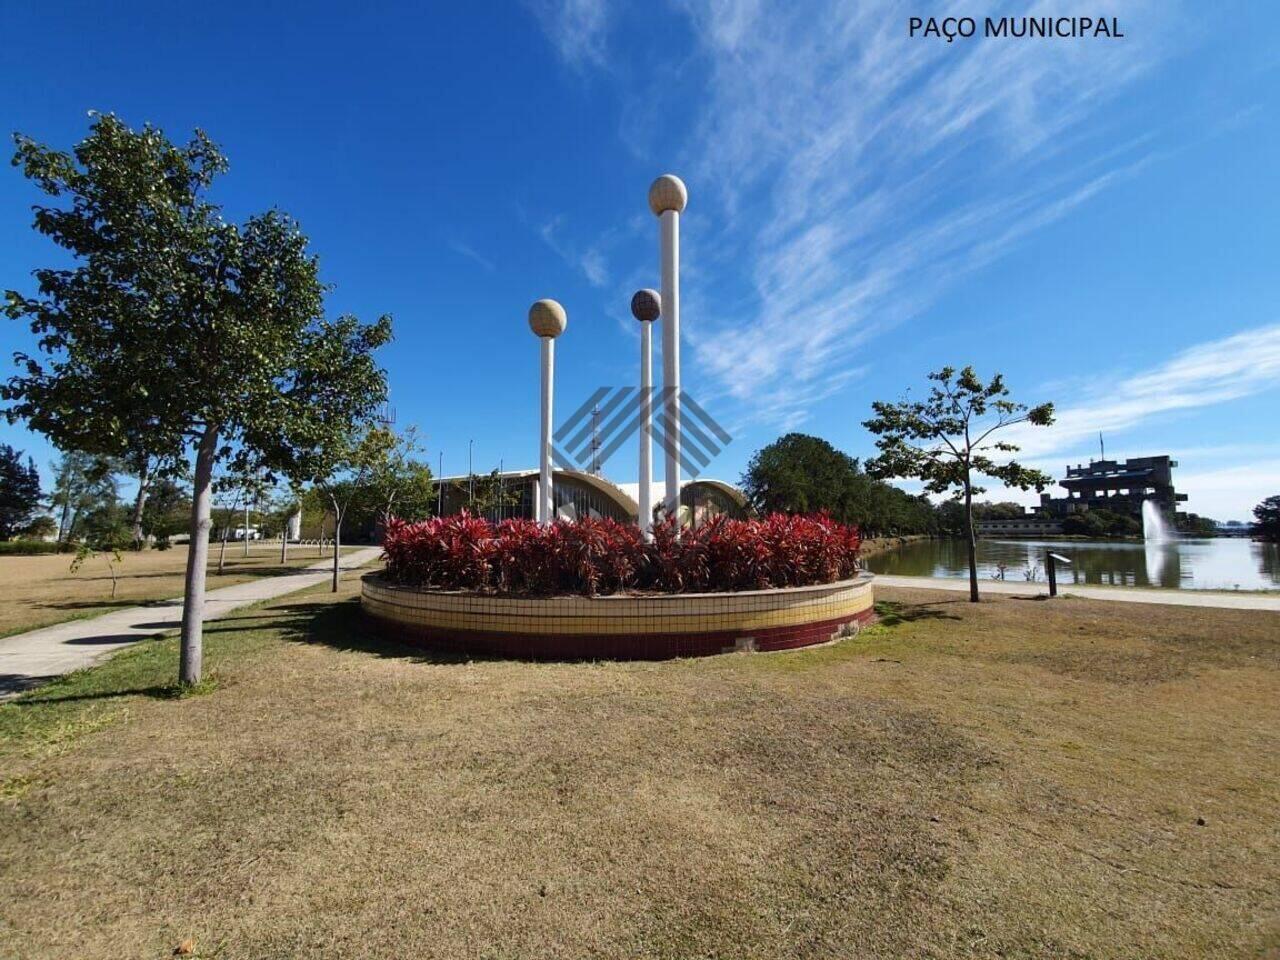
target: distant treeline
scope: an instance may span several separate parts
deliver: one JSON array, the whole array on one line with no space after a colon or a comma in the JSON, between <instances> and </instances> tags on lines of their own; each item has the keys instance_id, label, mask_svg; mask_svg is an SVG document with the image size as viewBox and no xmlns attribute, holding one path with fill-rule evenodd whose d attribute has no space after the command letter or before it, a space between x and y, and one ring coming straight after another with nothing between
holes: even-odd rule
<instances>
[{"instance_id":1,"label":"distant treeline","mask_svg":"<svg viewBox=\"0 0 1280 960\"><path fill-rule=\"evenodd\" d=\"M913 495L889 483L872 478L863 471L859 460L839 450L822 438L791 432L755 453L742 478L742 486L754 508L763 513L778 511L787 513L827 511L838 521L857 525L866 537L912 535L959 536L965 533L964 505L950 499L936 505L924 495ZM974 519L1012 519L1025 515L1024 507L1016 503L975 503Z\"/></svg>"}]
</instances>

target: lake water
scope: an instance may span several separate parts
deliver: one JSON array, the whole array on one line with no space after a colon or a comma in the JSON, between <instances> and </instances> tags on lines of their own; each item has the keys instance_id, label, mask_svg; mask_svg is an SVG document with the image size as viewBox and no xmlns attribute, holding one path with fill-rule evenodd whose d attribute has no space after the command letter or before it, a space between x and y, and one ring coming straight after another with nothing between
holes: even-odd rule
<instances>
[{"instance_id":1,"label":"lake water","mask_svg":"<svg viewBox=\"0 0 1280 960\"><path fill-rule=\"evenodd\" d=\"M1160 544L1122 541L978 540L979 577L983 580L1002 578L1009 582L1047 581L1043 560L1048 549L1071 560L1071 566L1057 565L1060 586L1073 583L1186 589L1251 590L1280 590L1280 544L1255 542L1242 538L1214 538L1210 539L1181 539ZM876 573L903 575L965 578L968 574L966 551L963 539L916 541L868 558L866 567Z\"/></svg>"}]
</instances>

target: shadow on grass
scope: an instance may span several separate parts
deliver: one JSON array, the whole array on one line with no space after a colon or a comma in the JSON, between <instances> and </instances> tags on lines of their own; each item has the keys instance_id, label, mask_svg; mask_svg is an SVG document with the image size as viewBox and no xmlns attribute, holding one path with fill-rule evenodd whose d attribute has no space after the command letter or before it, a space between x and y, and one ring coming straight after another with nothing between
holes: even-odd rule
<instances>
[{"instance_id":1,"label":"shadow on grass","mask_svg":"<svg viewBox=\"0 0 1280 960\"><path fill-rule=\"evenodd\" d=\"M319 644L340 650L367 653L388 658L405 659L420 663L451 664L490 659L482 655L430 650L389 637L379 631L364 618L359 597L337 603L316 603L298 604L287 607L288 615L271 624L272 629L278 629L286 639L303 644ZM230 629L252 629L248 627L231 627Z\"/></svg>"},{"instance_id":2,"label":"shadow on grass","mask_svg":"<svg viewBox=\"0 0 1280 960\"><path fill-rule=\"evenodd\" d=\"M107 599L95 600L39 603L32 605L40 609L49 609L70 611L87 610L103 610L146 605L147 602L135 599Z\"/></svg>"},{"instance_id":3,"label":"shadow on grass","mask_svg":"<svg viewBox=\"0 0 1280 960\"><path fill-rule=\"evenodd\" d=\"M36 707L48 705L113 699L123 697L144 697L162 700L178 700L187 695L178 684L170 684L128 688L112 689L87 693L68 692L60 695L56 690L48 690L38 695L24 697L11 702L12 706L23 708Z\"/></svg>"},{"instance_id":4,"label":"shadow on grass","mask_svg":"<svg viewBox=\"0 0 1280 960\"><path fill-rule=\"evenodd\" d=\"M888 627L892 627L924 620L950 620L957 621L961 619L958 615L934 608L962 602L958 600L947 600L921 604L910 604L894 601L880 601L875 604L879 624Z\"/></svg>"}]
</instances>

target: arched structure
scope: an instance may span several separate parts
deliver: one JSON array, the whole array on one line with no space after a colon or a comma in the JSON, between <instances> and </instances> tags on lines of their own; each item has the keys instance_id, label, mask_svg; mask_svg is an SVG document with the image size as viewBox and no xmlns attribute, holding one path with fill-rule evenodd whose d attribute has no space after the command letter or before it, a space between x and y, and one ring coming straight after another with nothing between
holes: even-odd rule
<instances>
[{"instance_id":1,"label":"arched structure","mask_svg":"<svg viewBox=\"0 0 1280 960\"><path fill-rule=\"evenodd\" d=\"M581 471L554 469L552 486L553 495L552 514L553 518L572 519L585 516L606 517L623 522L635 523L638 519L638 504L633 497L605 478ZM536 519L537 495L540 479L539 470L520 470L500 473L501 502L499 506L481 511L490 519L496 521L511 518ZM447 515L460 512L472 503L467 475L443 478L442 512ZM488 474L476 477L477 482L488 482Z\"/></svg>"},{"instance_id":2,"label":"arched structure","mask_svg":"<svg viewBox=\"0 0 1280 960\"><path fill-rule=\"evenodd\" d=\"M686 482L681 488L680 499L682 521L697 526L718 515L725 515L733 519L746 519L750 514L749 504L744 493L736 487L726 482L713 479L699 479Z\"/></svg>"}]
</instances>

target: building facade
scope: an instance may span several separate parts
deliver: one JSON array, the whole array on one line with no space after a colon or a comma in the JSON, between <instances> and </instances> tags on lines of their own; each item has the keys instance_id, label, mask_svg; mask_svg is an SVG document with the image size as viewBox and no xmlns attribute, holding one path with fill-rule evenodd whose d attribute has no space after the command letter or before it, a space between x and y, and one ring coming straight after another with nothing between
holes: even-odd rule
<instances>
[{"instance_id":1,"label":"building facade","mask_svg":"<svg viewBox=\"0 0 1280 960\"><path fill-rule=\"evenodd\" d=\"M1187 501L1187 495L1176 493L1171 472L1179 465L1167 455L1153 457L1135 458L1126 461L1104 460L1094 461L1085 466L1068 466L1060 485L1067 490L1067 496L1055 498L1043 493L1036 512L1041 516L1062 518L1073 513L1102 509L1141 520L1143 501L1152 500L1171 522L1178 503Z\"/></svg>"},{"instance_id":2,"label":"building facade","mask_svg":"<svg viewBox=\"0 0 1280 960\"><path fill-rule=\"evenodd\" d=\"M1020 518L977 521L978 534L990 536L1038 536L1063 533L1063 521L1070 516L1094 510L1104 510L1141 521L1144 502L1149 500L1157 505L1172 527L1174 523L1177 504L1187 500L1187 496L1176 492L1171 471L1179 465L1167 455L1118 461L1102 459L1085 465L1067 466L1065 477L1058 482L1066 491L1066 496L1054 497L1047 492L1042 494L1039 505Z\"/></svg>"},{"instance_id":3,"label":"building facade","mask_svg":"<svg viewBox=\"0 0 1280 960\"><path fill-rule=\"evenodd\" d=\"M638 523L637 484L616 484L598 475L586 472L556 469L553 473L553 516L558 519L574 519L584 517L607 517L621 522ZM682 523L699 525L720 513L739 519L748 515L745 496L734 487L721 481L701 479L684 482L681 489L680 506ZM478 500L496 502L477 511L493 521L512 518L535 519L540 476L535 469L499 473L497 496L490 490ZM472 478L465 476L445 477L436 487L438 510L442 515L452 515L469 508L475 510L477 498L471 486ZM663 503L664 484L654 483L654 503ZM476 475L475 484L492 484L491 475Z\"/></svg>"}]
</instances>

